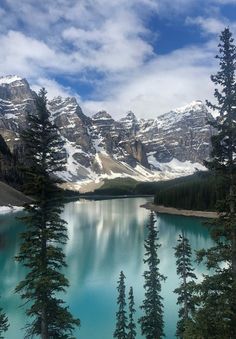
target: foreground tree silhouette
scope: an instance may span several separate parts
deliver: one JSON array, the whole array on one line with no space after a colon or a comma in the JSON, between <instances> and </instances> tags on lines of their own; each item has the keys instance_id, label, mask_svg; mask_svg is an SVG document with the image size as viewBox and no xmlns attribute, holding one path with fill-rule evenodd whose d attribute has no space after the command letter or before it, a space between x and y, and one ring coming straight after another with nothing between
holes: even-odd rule
<instances>
[{"instance_id":1,"label":"foreground tree silhouette","mask_svg":"<svg viewBox=\"0 0 236 339\"><path fill-rule=\"evenodd\" d=\"M136 311L134 307L135 304L134 303L133 289L134 288L130 287L129 295L128 300L129 298L129 317L128 330L128 334L127 338L130 339L135 339L136 337L136 325L134 319L134 315Z\"/></svg>"},{"instance_id":2,"label":"foreground tree silhouette","mask_svg":"<svg viewBox=\"0 0 236 339\"><path fill-rule=\"evenodd\" d=\"M173 291L178 295L177 304L181 305L179 312L179 320L177 324L177 328L176 335L177 338L184 338L184 334L185 328L187 323L190 318L190 314L194 311L195 305L192 296L193 290L195 286L194 280L198 278L196 276L194 273L194 269L192 268L191 259L192 253L188 238L184 237L183 231L178 239L178 243L175 249L176 264L177 268L177 274L181 280L180 286Z\"/></svg>"},{"instance_id":3,"label":"foreground tree silhouette","mask_svg":"<svg viewBox=\"0 0 236 339\"><path fill-rule=\"evenodd\" d=\"M127 324L126 305L125 285L125 276L122 270L120 273L120 277L118 283L117 289L118 291L118 295L117 300L118 310L116 314L116 327L115 331L113 335L114 338L123 339L127 339Z\"/></svg>"},{"instance_id":4,"label":"foreground tree silhouette","mask_svg":"<svg viewBox=\"0 0 236 339\"><path fill-rule=\"evenodd\" d=\"M197 307L192 321L189 325L187 331L188 337L195 338L236 338L236 230L236 83L235 78L236 56L236 48L230 31L227 27L220 35L219 54L217 58L219 61L219 70L216 75L212 76L212 80L216 86L215 95L217 101L216 105L208 103L210 107L218 111L220 115L216 119L214 126L218 133L212 137L212 161L206 162L207 166L220 178L227 191L227 195L225 201L218 201L217 207L219 218L213 221L211 234L216 242L216 245L208 250L203 250L198 253L198 262L205 260L208 268L212 270L214 274L206 275L202 283L198 285L196 292L198 307Z\"/></svg>"},{"instance_id":5,"label":"foreground tree silhouette","mask_svg":"<svg viewBox=\"0 0 236 339\"><path fill-rule=\"evenodd\" d=\"M141 307L144 312L144 314L139 320L141 327L142 334L146 336L147 339L156 339L160 338L164 336L163 327L164 327L163 314L163 310L162 297L160 296L161 288L161 281L165 280L165 278L159 271L159 265L160 261L158 257L157 250L161 246L158 242L158 232L155 226L154 213L152 212L150 216L150 220L147 226L148 230L148 235L144 245L146 250L145 256L144 263L146 263L148 268L144 273L144 277L145 281L144 285L145 293L145 298Z\"/></svg>"},{"instance_id":6,"label":"foreground tree silhouette","mask_svg":"<svg viewBox=\"0 0 236 339\"><path fill-rule=\"evenodd\" d=\"M8 319L2 308L0 306L0 339L2 339L5 337L2 337L3 332L6 332L8 330L9 324ZM1 234L0 236L1 238Z\"/></svg>"},{"instance_id":7,"label":"foreground tree silhouette","mask_svg":"<svg viewBox=\"0 0 236 339\"><path fill-rule=\"evenodd\" d=\"M21 235L23 240L17 260L23 263L28 272L24 280L19 283L16 290L26 302L30 305L26 313L32 320L27 326L25 338L30 338L35 335L40 335L42 339L54 338L61 339L72 338L72 333L75 327L79 324L79 320L74 319L62 299L58 298L55 294L65 291L69 284L61 270L66 266L63 250L63 245L67 242L66 223L60 217L62 206L60 200L55 198L59 193L55 186L55 182L52 179L52 175L63 169L65 161L64 157L63 144L59 136L57 129L50 121L50 114L47 109L46 91L42 89L37 97L37 112L33 114L28 114L28 127L22 135L27 155L28 168L25 174L27 181L26 190L34 199L33 205L26 205L27 214L23 219L27 226L27 230Z\"/></svg>"},{"instance_id":8,"label":"foreground tree silhouette","mask_svg":"<svg viewBox=\"0 0 236 339\"><path fill-rule=\"evenodd\" d=\"M6 332L7 331L9 326L8 319L4 312L3 311L1 307L0 310L0 339L1 339L5 338L2 336L3 332Z\"/></svg>"}]
</instances>

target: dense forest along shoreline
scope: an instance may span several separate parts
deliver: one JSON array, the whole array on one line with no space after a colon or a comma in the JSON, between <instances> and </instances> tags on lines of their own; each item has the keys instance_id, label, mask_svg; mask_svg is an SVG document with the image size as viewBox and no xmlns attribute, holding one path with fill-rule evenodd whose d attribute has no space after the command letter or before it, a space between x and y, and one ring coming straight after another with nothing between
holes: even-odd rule
<instances>
[{"instance_id":1,"label":"dense forest along shoreline","mask_svg":"<svg viewBox=\"0 0 236 339\"><path fill-rule=\"evenodd\" d=\"M154 203L148 202L140 206L149 210L157 212L163 214L168 214L185 216L194 217L213 218L217 218L218 216L216 212L199 211L191 210L178 209L176 208L162 206L153 204Z\"/></svg>"}]
</instances>

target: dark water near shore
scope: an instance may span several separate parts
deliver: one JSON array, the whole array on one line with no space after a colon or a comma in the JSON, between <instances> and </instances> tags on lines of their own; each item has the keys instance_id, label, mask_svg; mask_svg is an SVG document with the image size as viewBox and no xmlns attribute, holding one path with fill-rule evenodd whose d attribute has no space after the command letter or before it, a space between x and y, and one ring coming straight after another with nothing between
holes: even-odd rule
<instances>
[{"instance_id":1,"label":"dark water near shore","mask_svg":"<svg viewBox=\"0 0 236 339\"><path fill-rule=\"evenodd\" d=\"M66 203L63 217L68 223L68 231L69 239L65 249L68 266L65 273L70 282L70 287L64 298L68 303L73 314L81 319L81 327L75 334L76 338L85 339L112 339L115 323L116 301L116 287L119 274L122 269L125 273L127 290L129 286L133 286L137 311L136 315L137 319L141 314L139 307L143 298L143 276L144 266L143 261L144 249L143 244L147 233L145 227L150 212L138 206L146 202L149 198L130 198L99 201L81 201ZM173 248L176 244L179 233L183 230L190 241L193 249L208 248L212 243L208 231L199 218L166 215L157 217L161 247L159 251L159 255L161 262L159 271L168 277L162 288L162 294L164 298L165 316L165 333L167 339L174 338L177 315L176 297L172 292L178 285L178 279L176 275L174 252ZM23 333L21 329L25 326L26 320L23 309L19 307L21 303L20 297L14 294L14 288L24 275L24 269L13 259L19 248L19 234L25 227L15 219L15 215L0 215L0 267L1 271L0 290L0 304L8 315L11 325L5 339L23 339ZM196 272L200 277L206 268L202 266L196 266ZM142 338L139 332L137 338Z\"/></svg>"}]
</instances>

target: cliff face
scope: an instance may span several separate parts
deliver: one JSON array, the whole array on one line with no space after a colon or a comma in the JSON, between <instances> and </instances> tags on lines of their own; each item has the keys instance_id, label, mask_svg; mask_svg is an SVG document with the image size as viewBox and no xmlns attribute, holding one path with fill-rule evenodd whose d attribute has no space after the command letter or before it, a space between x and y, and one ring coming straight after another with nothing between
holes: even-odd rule
<instances>
[{"instance_id":1,"label":"cliff face","mask_svg":"<svg viewBox=\"0 0 236 339\"><path fill-rule=\"evenodd\" d=\"M18 170L19 163L24 161L22 153L22 149L21 144L18 137L15 132L0 129L0 180L8 183L16 187L20 186L22 180L21 178L21 174ZM8 140L8 142L5 141Z\"/></svg>"},{"instance_id":2,"label":"cliff face","mask_svg":"<svg viewBox=\"0 0 236 339\"><path fill-rule=\"evenodd\" d=\"M148 156L154 157L159 162L168 162L175 158L183 162L188 160L201 163L205 159L209 157L210 149L210 141L213 131L207 122L213 120L212 115L207 110L206 106L201 101L196 101L184 107L180 108L158 117L154 120L141 121L137 134L137 138L142 141L146 148Z\"/></svg>"},{"instance_id":3,"label":"cliff face","mask_svg":"<svg viewBox=\"0 0 236 339\"><path fill-rule=\"evenodd\" d=\"M26 117L26 112L34 112L36 108L35 107L35 98L36 94L31 90L27 81L18 77L14 76L13 77L9 76L10 77L0 78L0 128L2 128L17 132L21 131L25 127Z\"/></svg>"},{"instance_id":4,"label":"cliff face","mask_svg":"<svg viewBox=\"0 0 236 339\"><path fill-rule=\"evenodd\" d=\"M104 111L96 113L93 117L87 117L82 111L75 98L65 98L57 97L47 103L52 116L52 120L56 124L65 143L65 151L67 155L67 169L61 175L64 180L73 182L86 179L93 180L106 177L123 176L130 176L142 180L149 180L172 177L192 173L196 168L201 169L203 160L209 156L210 150L210 138L213 132L207 121L214 119L204 106L199 100L179 109L174 110L154 119L137 119L134 113L128 112L126 116L118 121L114 120L110 114ZM0 78L0 133L10 151L11 155L17 157L24 162L23 147L18 134L26 127L26 113L36 111L35 101L36 95L31 89L27 81L16 76ZM6 163L0 149L1 164Z\"/></svg>"}]
</instances>

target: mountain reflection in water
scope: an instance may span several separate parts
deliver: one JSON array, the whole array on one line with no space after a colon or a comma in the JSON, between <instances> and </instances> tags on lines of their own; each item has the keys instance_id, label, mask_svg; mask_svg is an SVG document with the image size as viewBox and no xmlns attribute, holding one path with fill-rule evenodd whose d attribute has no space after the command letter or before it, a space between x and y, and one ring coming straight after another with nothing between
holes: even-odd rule
<instances>
[{"instance_id":1,"label":"mountain reflection in water","mask_svg":"<svg viewBox=\"0 0 236 339\"><path fill-rule=\"evenodd\" d=\"M67 203L62 216L68 223L68 241L65 247L68 266L64 272L71 283L67 294L62 296L69 305L73 314L81 319L81 327L75 334L76 338L83 339L112 339L115 323L116 301L116 287L119 274L122 269L126 276L126 287L133 286L137 312L136 317L141 315L139 308L143 298L143 272L145 268L143 263L144 249L143 243L147 233L145 226L148 221L149 212L139 206L147 201L147 198L131 198L94 201L84 200ZM176 274L174 252L173 248L182 229L190 241L192 249L208 248L212 243L207 230L202 224L200 219L166 215L157 216L157 223L159 230L159 236L162 246L159 250L160 264L160 271L168 277L162 288L162 294L164 298L165 316L165 331L167 339L174 338L177 315L176 296L172 293L179 283ZM1 277L0 286L1 304L8 315L11 325L5 339L19 338L23 339L23 331L19 330L25 325L24 309L18 307L21 303L20 298L14 294L14 289L19 280L25 275L25 269L13 260L18 251L19 245L19 234L24 228L20 221L15 219L13 215L0 216L0 256ZM196 272L200 276L206 269L202 266L198 266ZM142 338L139 332L137 338Z\"/></svg>"}]
</instances>

